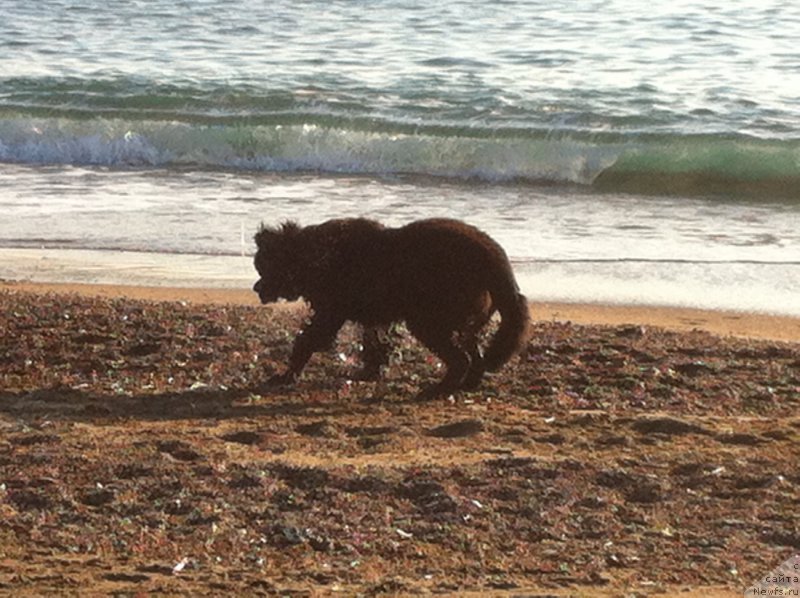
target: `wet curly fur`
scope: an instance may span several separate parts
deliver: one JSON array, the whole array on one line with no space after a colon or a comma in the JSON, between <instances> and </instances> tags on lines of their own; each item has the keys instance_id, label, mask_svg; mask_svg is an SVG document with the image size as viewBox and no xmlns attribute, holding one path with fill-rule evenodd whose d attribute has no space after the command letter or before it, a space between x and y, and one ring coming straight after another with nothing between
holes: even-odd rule
<instances>
[{"instance_id":1,"label":"wet curly fur","mask_svg":"<svg viewBox=\"0 0 800 598\"><path fill-rule=\"evenodd\" d=\"M388 360L389 349L386 332L390 324L404 320L409 331L444 362L447 372L440 382L421 394L430 397L478 387L485 371L497 370L513 357L527 339L529 324L528 303L518 288L506 254L494 240L476 228L458 220L442 219L420 220L399 228L388 228L368 219L337 219L304 228L291 221L275 228L262 225L255 237L257 248L254 264L261 278L253 285L262 303L303 298L312 307L313 315L296 340L285 372L271 378L268 385L293 383L313 353L329 347L345 321L360 323L364 328L363 378L376 378ZM500 311L501 323L484 356L478 346L477 336L495 311Z\"/></svg>"}]
</instances>

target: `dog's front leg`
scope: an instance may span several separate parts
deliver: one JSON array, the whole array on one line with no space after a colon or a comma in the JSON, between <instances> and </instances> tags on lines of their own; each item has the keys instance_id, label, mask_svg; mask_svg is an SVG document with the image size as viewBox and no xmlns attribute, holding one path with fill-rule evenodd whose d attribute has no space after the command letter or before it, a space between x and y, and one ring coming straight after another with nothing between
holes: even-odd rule
<instances>
[{"instance_id":1,"label":"dog's front leg","mask_svg":"<svg viewBox=\"0 0 800 598\"><path fill-rule=\"evenodd\" d=\"M362 343L363 347L362 356L363 365L361 370L355 373L353 377L355 380L370 381L378 379L380 375L382 366L387 365L392 345L390 337L390 327L387 325L379 325L375 326L363 326Z\"/></svg>"},{"instance_id":2,"label":"dog's front leg","mask_svg":"<svg viewBox=\"0 0 800 598\"><path fill-rule=\"evenodd\" d=\"M294 383L313 353L326 349L333 343L339 330L343 324L343 320L317 312L298 335L295 341L286 371L271 377L268 381L268 386L275 386L288 385Z\"/></svg>"}]
</instances>

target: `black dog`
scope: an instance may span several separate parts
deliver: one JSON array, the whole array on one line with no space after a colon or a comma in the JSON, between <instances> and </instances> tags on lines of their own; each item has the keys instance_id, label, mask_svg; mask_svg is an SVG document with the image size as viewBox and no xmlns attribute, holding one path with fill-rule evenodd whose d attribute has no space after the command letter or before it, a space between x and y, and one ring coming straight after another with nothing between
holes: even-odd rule
<instances>
[{"instance_id":1,"label":"black dog","mask_svg":"<svg viewBox=\"0 0 800 598\"><path fill-rule=\"evenodd\" d=\"M347 319L365 326L363 378L376 378L387 360L389 349L384 332L392 322L404 321L411 333L446 364L446 376L424 396L446 395L460 389L477 388L485 371L495 371L511 359L527 339L530 317L526 298L520 293L505 251L485 233L460 221L445 219L421 220L399 228L386 228L374 221L363 219L339 219L304 228L290 221L277 228L262 227L255 237L258 249L254 261L260 278L254 287L262 303L303 297L313 308L313 317L297 338L286 371L269 379L271 384L293 383L313 353L328 348ZM481 355L476 337L496 310L503 320L485 355Z\"/></svg>"}]
</instances>

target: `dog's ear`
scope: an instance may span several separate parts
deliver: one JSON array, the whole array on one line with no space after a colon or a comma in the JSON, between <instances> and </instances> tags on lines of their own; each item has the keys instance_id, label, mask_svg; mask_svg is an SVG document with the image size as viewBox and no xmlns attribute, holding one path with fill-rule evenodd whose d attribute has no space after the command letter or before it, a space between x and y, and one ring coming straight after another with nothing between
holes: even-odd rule
<instances>
[{"instance_id":1,"label":"dog's ear","mask_svg":"<svg viewBox=\"0 0 800 598\"><path fill-rule=\"evenodd\" d=\"M274 242L275 237L277 236L277 231L275 228L267 226L262 222L257 233L255 234L254 239L259 250L268 249Z\"/></svg>"},{"instance_id":2,"label":"dog's ear","mask_svg":"<svg viewBox=\"0 0 800 598\"><path fill-rule=\"evenodd\" d=\"M301 228L297 222L291 221L286 221L279 227L269 227L262 223L254 238L257 246L259 250L269 251L279 246L283 246L300 232Z\"/></svg>"},{"instance_id":3,"label":"dog's ear","mask_svg":"<svg viewBox=\"0 0 800 598\"><path fill-rule=\"evenodd\" d=\"M300 232L301 228L299 224L296 221L288 220L283 222L281 226L281 233L286 237L293 237Z\"/></svg>"}]
</instances>

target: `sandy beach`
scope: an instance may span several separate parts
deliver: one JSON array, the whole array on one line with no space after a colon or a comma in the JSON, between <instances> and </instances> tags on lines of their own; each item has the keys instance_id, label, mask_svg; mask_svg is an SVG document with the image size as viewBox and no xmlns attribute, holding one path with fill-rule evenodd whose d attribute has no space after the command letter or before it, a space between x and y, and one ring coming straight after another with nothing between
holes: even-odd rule
<instances>
[{"instance_id":1,"label":"sandy beach","mask_svg":"<svg viewBox=\"0 0 800 598\"><path fill-rule=\"evenodd\" d=\"M0 596L315 596L592 597L798 595L800 582L772 583L800 565L800 106L794 91L800 88L800 3L701 4L602 3L462 2L113 2L7 0L2 3L0 70ZM292 296L328 285L330 275L350 288L370 288L370 271L416 281L364 297L364 312L413 290L420 305L439 305L448 288L466 289L484 277L506 302L514 293L497 279L503 252L532 313L531 332L508 362L486 373L469 367L462 391L430 398L448 368L399 322L380 337L392 345L374 380L363 380L364 330L348 321L297 377L282 375L318 337L300 332L311 313L303 302L260 305L252 288L259 274ZM453 225L422 225L373 240L362 225L295 231L341 218L367 218L393 230L424 219L460 219L492 238ZM450 283L455 266L420 263L431 233L433 258L445 248L469 284ZM424 314L409 326L435 346L445 344ZM472 347L448 360L455 369L478 358ZM277 225L285 233L273 245L260 232ZM498 329L498 316L479 335L483 346ZM523 320L525 304L517 302L510 319Z\"/></svg>"},{"instance_id":2,"label":"sandy beach","mask_svg":"<svg viewBox=\"0 0 800 598\"><path fill-rule=\"evenodd\" d=\"M347 326L332 351L316 355L295 387L264 392L258 384L282 367L303 313L296 304L260 307L248 290L17 283L5 281L0 292L0 591L204 595L401 595L432 592L442 595L640 595L725 596L740 592L786 560L798 544L797 504L800 388L796 319L738 313L534 303L534 335L524 352L475 392L423 403L412 401L419 388L441 376L437 362L409 337L402 336L380 383L355 383L347 377L357 364L358 331Z\"/></svg>"}]
</instances>

